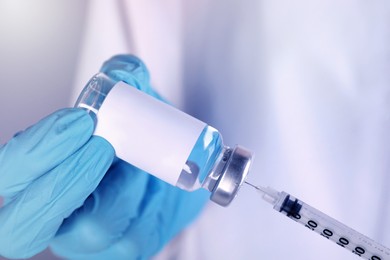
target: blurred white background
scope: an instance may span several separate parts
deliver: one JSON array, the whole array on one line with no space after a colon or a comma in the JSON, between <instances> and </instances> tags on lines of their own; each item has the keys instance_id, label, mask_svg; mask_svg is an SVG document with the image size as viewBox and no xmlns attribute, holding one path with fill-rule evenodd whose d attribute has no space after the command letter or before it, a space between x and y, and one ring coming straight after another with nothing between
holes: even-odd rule
<instances>
[{"instance_id":1,"label":"blurred white background","mask_svg":"<svg viewBox=\"0 0 390 260\"><path fill-rule=\"evenodd\" d=\"M22 130L48 114L62 107L69 106L71 102L72 85L74 81L75 66L77 59L83 27L81 25L87 2L74 0L64 1L36 0L32 1L14 0L0 0L0 130L0 143L4 143L16 132Z\"/></svg>"}]
</instances>

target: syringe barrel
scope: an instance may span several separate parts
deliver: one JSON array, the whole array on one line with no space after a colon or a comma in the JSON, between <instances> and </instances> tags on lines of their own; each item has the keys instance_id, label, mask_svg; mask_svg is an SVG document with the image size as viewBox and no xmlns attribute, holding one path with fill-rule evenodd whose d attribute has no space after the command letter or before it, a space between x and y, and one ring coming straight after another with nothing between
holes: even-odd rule
<instances>
[{"instance_id":1,"label":"syringe barrel","mask_svg":"<svg viewBox=\"0 0 390 260\"><path fill-rule=\"evenodd\" d=\"M285 192L281 192L278 201L274 204L274 209L282 213L298 223L300 223L311 230L332 241L361 257L365 259L376 260L386 260L390 259L390 249L361 234L353 229L332 218L318 210L314 208Z\"/></svg>"}]
</instances>

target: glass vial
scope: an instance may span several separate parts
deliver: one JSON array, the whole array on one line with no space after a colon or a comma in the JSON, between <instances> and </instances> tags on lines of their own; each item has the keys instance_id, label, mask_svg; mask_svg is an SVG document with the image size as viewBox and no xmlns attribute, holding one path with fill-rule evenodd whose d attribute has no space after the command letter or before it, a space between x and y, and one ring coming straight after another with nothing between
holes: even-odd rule
<instances>
[{"instance_id":1,"label":"glass vial","mask_svg":"<svg viewBox=\"0 0 390 260\"><path fill-rule=\"evenodd\" d=\"M225 206L229 205L236 195L248 172L252 161L252 153L241 146L229 147L224 145L221 134L214 128L157 99L150 96L122 82L116 82L103 73L98 73L89 81L81 93L75 105L88 111L95 123L97 129L95 133L99 131L100 124L106 124L110 130L102 134L115 148L118 157L139 168L154 175L158 178L187 191L193 191L200 188L208 190L211 194L210 199L220 205ZM127 124L122 121L133 120L134 116L144 112L150 109L149 113L141 116L139 122L131 122L137 126L150 121L158 121L156 126L143 128L138 136L134 137L132 131L133 127L126 130L127 135L122 135L117 142L111 140L108 135L115 135L112 140L119 137L117 133ZM123 106L117 105L123 98L127 103L141 100L140 104L136 105L137 110L129 111L125 112L117 125L105 121L103 113L104 106L118 106L112 110L108 110L108 117L117 117ZM134 148L137 144L132 143L131 147L126 147L126 143L130 138L142 139L141 135L150 135L148 131L159 139L172 138L165 147L158 147L160 142L153 142L153 147L145 147L141 144L139 149ZM192 134L196 138L181 137L185 139L180 140L181 133L186 130L178 131L179 135L170 136L169 131L168 136L158 136L159 130L169 127L175 121L178 127L187 126L187 131L192 124L201 130ZM169 151L170 147L189 142L188 138L195 141L190 142L188 152L189 156L185 155L186 159L182 162L174 160L179 156L173 151ZM167 164L179 164L177 173L170 170L164 173ZM124 151L122 158L120 153L121 149L127 150L136 149L132 156ZM163 153L149 154L157 148L163 149ZM118 94L114 91L121 89L128 92ZM160 120L160 116L168 116L168 120ZM169 162L170 152L172 152L173 162ZM142 102L143 98L147 102ZM146 136L146 141L150 138ZM147 159L146 163L142 162Z\"/></svg>"}]
</instances>

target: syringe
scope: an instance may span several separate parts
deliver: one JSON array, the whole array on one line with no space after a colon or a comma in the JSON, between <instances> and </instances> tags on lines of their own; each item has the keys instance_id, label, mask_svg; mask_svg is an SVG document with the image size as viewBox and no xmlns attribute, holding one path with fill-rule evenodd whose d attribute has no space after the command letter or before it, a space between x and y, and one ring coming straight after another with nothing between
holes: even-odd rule
<instances>
[{"instance_id":1,"label":"syringe","mask_svg":"<svg viewBox=\"0 0 390 260\"><path fill-rule=\"evenodd\" d=\"M279 192L269 187L256 186L246 181L244 182L251 186L263 195L263 199L273 205L274 209L282 213L291 219L303 225L311 230L332 241L359 256L371 260L390 260L390 249L380 244L347 226L316 209L297 199L284 191Z\"/></svg>"}]
</instances>

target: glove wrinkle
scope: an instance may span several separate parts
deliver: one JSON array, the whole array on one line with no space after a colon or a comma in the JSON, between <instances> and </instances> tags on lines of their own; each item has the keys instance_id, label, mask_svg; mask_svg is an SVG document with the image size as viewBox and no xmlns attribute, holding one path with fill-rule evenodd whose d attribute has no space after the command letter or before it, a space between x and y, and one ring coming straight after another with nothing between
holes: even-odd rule
<instances>
[{"instance_id":1,"label":"glove wrinkle","mask_svg":"<svg viewBox=\"0 0 390 260\"><path fill-rule=\"evenodd\" d=\"M47 173L41 176L31 183L10 202L4 207L0 209L0 247L0 251L2 255L12 258L29 257L45 249L53 238L65 218L69 216L73 211L81 206L85 200L96 188L111 164L114 156L114 152L110 144L100 137L92 137L89 142L62 163ZM5 238L2 242L1 238Z\"/></svg>"},{"instance_id":2,"label":"glove wrinkle","mask_svg":"<svg viewBox=\"0 0 390 260\"><path fill-rule=\"evenodd\" d=\"M36 124L30 127L6 143L0 150L0 196L10 197L26 188L32 182L36 179L45 174L63 162L67 158L74 153L89 140L93 130L93 122L91 117L84 111L80 109L62 109L43 119Z\"/></svg>"}]
</instances>

